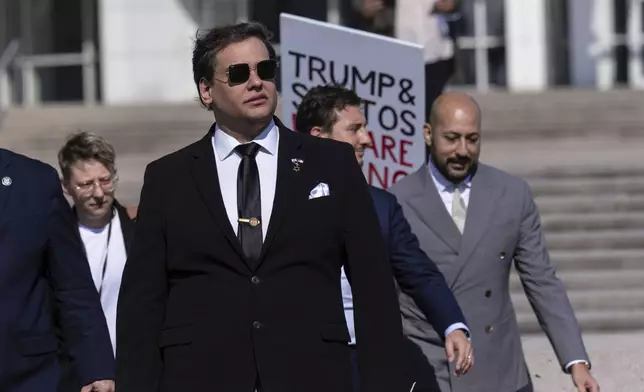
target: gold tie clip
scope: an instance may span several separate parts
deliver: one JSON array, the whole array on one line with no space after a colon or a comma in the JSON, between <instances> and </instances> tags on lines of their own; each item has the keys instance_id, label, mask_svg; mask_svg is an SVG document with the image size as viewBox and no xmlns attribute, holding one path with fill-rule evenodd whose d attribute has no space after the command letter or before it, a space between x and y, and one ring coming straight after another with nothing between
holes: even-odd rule
<instances>
[{"instance_id":1,"label":"gold tie clip","mask_svg":"<svg viewBox=\"0 0 644 392\"><path fill-rule=\"evenodd\" d=\"M248 223L251 227L255 227L260 224L260 220L258 218L254 217L250 218L240 218L239 217L238 222L243 223Z\"/></svg>"}]
</instances>

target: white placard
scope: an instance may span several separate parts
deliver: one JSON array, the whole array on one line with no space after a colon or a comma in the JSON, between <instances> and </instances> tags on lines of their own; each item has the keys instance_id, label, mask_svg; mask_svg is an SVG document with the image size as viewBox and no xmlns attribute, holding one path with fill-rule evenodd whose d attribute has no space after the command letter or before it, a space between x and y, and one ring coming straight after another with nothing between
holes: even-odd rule
<instances>
[{"instance_id":1,"label":"white placard","mask_svg":"<svg viewBox=\"0 0 644 392\"><path fill-rule=\"evenodd\" d=\"M365 101L363 111L367 119L367 128L373 140L373 148L368 149L365 154L363 170L368 182L375 186L386 189L405 176L420 167L425 162L425 146L422 131L425 115L424 59L421 46L378 35L288 14L280 14L280 54L283 117L289 127L293 128L297 107L308 90L316 85L339 84L352 89Z\"/></svg>"}]
</instances>

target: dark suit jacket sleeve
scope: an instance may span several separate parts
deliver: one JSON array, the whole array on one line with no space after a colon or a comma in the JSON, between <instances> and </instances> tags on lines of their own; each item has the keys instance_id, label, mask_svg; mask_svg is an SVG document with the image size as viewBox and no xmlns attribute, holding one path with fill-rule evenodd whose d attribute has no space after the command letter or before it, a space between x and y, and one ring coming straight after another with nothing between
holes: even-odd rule
<instances>
[{"instance_id":1,"label":"dark suit jacket sleeve","mask_svg":"<svg viewBox=\"0 0 644 392\"><path fill-rule=\"evenodd\" d=\"M452 325L458 323L466 324L465 318L452 292L448 286L443 275L435 264L420 248L418 240L411 230L410 226L403 214L402 208L394 195L389 194L389 235L388 242L389 256L396 279L402 291L412 297L427 319L438 333L443 336L445 331Z\"/></svg>"},{"instance_id":2,"label":"dark suit jacket sleeve","mask_svg":"<svg viewBox=\"0 0 644 392\"><path fill-rule=\"evenodd\" d=\"M552 344L562 368L572 361L577 360L587 360L588 356L583 343L580 330L572 307L562 283L555 275L555 268L549 257L537 207L534 202L528 184L524 182L524 211L520 226L519 240L514 257L516 266L528 299L540 323Z\"/></svg>"},{"instance_id":3,"label":"dark suit jacket sleeve","mask_svg":"<svg viewBox=\"0 0 644 392\"><path fill-rule=\"evenodd\" d=\"M167 296L166 269L166 249L164 216L161 205L163 178L159 175L162 171L156 171L152 163L146 169L138 213L138 219L131 251L123 274L118 304L117 319L117 360L116 383L119 392L135 392L158 391L159 382L161 375L161 360L159 346L159 341L164 319Z\"/></svg>"},{"instance_id":4,"label":"dark suit jacket sleeve","mask_svg":"<svg viewBox=\"0 0 644 392\"><path fill-rule=\"evenodd\" d=\"M93 381L114 379L114 360L110 337L98 294L94 285L74 215L67 201L63 196L57 173L52 169L45 183L49 198L47 261L50 282L55 303L57 317L68 355L72 358L79 381L85 386Z\"/></svg>"},{"instance_id":5,"label":"dark suit jacket sleeve","mask_svg":"<svg viewBox=\"0 0 644 392\"><path fill-rule=\"evenodd\" d=\"M346 178L341 190L344 194L345 210L345 227L344 236L348 267L347 272L350 276L355 307L356 338L359 343L357 350L362 390L379 392L408 391L411 387L411 381L407 383L402 376L402 327L392 271L388 261L378 220L366 182L354 155L353 149L348 145L343 145L337 160Z\"/></svg>"}]
</instances>

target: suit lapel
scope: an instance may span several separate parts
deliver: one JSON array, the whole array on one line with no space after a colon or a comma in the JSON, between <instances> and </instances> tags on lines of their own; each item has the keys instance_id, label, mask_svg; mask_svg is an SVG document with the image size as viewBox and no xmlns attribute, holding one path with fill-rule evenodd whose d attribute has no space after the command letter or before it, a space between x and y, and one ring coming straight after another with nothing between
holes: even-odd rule
<instances>
[{"instance_id":1,"label":"suit lapel","mask_svg":"<svg viewBox=\"0 0 644 392\"><path fill-rule=\"evenodd\" d=\"M293 196L306 172L306 161L302 147L302 138L284 126L279 120L275 119L275 122L279 130L279 141L277 161L277 177L276 188L271 216L266 236L257 265L257 269L261 265L268 250L273 242L278 231L293 200ZM302 161L299 171L295 171L292 159L298 159Z\"/></svg>"},{"instance_id":2,"label":"suit lapel","mask_svg":"<svg viewBox=\"0 0 644 392\"><path fill-rule=\"evenodd\" d=\"M476 247L488 228L491 218L493 217L497 202L505 190L498 184L493 183L493 179L485 166L481 165L472 180L470 195L467 211L466 221L460 253L460 258L461 262L465 263Z\"/></svg>"},{"instance_id":3,"label":"suit lapel","mask_svg":"<svg viewBox=\"0 0 644 392\"><path fill-rule=\"evenodd\" d=\"M12 179L10 167L10 161L9 154L4 150L0 149L0 181L4 182L4 177ZM7 186L0 184L0 222L2 222L5 215L4 213L5 209L12 187L11 185Z\"/></svg>"},{"instance_id":4,"label":"suit lapel","mask_svg":"<svg viewBox=\"0 0 644 392\"><path fill-rule=\"evenodd\" d=\"M114 207L119 217L119 222L120 220L122 234L126 251L126 254L129 254L135 230L135 224L129 216L126 209L115 199L114 202Z\"/></svg>"},{"instance_id":5,"label":"suit lapel","mask_svg":"<svg viewBox=\"0 0 644 392\"><path fill-rule=\"evenodd\" d=\"M222 196L211 139L215 127L214 123L211 129L205 137L195 145L195 152L192 156L189 165L190 172L202 198L208 209L213 219L219 228L231 245L244 261L250 270L250 265L244 256L239 242L229 222Z\"/></svg>"},{"instance_id":6,"label":"suit lapel","mask_svg":"<svg viewBox=\"0 0 644 392\"><path fill-rule=\"evenodd\" d=\"M455 224L445 207L443 202L434 183L431 179L427 165L423 165L420 169L411 175L418 184L418 192L409 199L410 206L427 226L445 243L457 253L461 245L461 234Z\"/></svg>"}]
</instances>

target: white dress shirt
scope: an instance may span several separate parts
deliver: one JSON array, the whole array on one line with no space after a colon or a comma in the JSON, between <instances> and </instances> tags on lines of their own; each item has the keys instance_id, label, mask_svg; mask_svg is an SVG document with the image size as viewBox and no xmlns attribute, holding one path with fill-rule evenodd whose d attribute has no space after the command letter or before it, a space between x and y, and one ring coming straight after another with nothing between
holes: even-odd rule
<instances>
[{"instance_id":1,"label":"white dress shirt","mask_svg":"<svg viewBox=\"0 0 644 392\"><path fill-rule=\"evenodd\" d=\"M99 229L90 228L79 224L79 231L86 251L91 273L96 289L101 291L100 301L106 319L114 355L116 351L116 320L118 299L123 271L126 263L126 251L119 217L116 212L111 222L111 233L108 247L108 237L109 225ZM103 270L105 264L105 274L103 280Z\"/></svg>"},{"instance_id":2,"label":"white dress shirt","mask_svg":"<svg viewBox=\"0 0 644 392\"><path fill-rule=\"evenodd\" d=\"M431 176L450 217L452 212L452 208L453 190L455 189L455 185L445 178L438 170L430 159L429 160L430 164L428 165ZM466 209L469 204L469 200L472 176L468 176L465 181L460 184L459 185L461 192L461 196L464 202ZM587 363L587 360L573 360L566 365L564 369L569 370L571 366L577 363Z\"/></svg>"},{"instance_id":3,"label":"white dress shirt","mask_svg":"<svg viewBox=\"0 0 644 392\"><path fill-rule=\"evenodd\" d=\"M438 170L430 159L428 167L429 167L430 175L446 208L448 213L452 216L452 204L454 188L457 186L445 178ZM461 197L463 200L465 208L467 208L469 204L469 200L471 184L471 176L468 176L462 183L458 184L461 192Z\"/></svg>"},{"instance_id":4,"label":"white dress shirt","mask_svg":"<svg viewBox=\"0 0 644 392\"><path fill-rule=\"evenodd\" d=\"M238 224L237 181L238 169L241 162L241 156L233 151L240 143L236 139L222 131L217 125L212 139L217 171L224 205L233 230L237 235ZM262 235L265 238L272 211L276 187L277 173L277 161L279 138L279 130L272 120L271 123L252 141L261 146L256 157L259 174L260 184Z\"/></svg>"},{"instance_id":5,"label":"white dress shirt","mask_svg":"<svg viewBox=\"0 0 644 392\"><path fill-rule=\"evenodd\" d=\"M350 344L356 344L355 326L354 317L354 308L352 296L352 289L345 272L344 267L342 267L341 272L341 286L343 305L346 323L350 336Z\"/></svg>"}]
</instances>

